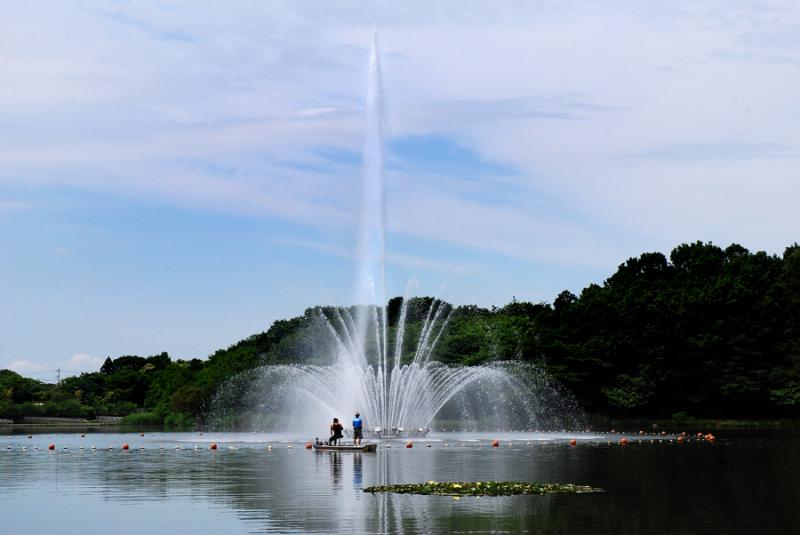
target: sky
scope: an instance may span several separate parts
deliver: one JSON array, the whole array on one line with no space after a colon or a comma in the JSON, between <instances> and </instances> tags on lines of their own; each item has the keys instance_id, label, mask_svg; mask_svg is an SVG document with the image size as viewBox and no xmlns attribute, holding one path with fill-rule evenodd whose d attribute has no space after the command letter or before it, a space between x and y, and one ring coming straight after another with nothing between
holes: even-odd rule
<instances>
[{"instance_id":1,"label":"sky","mask_svg":"<svg viewBox=\"0 0 800 535\"><path fill-rule=\"evenodd\" d=\"M409 2L245 1L88 1L76 3L28 1L4 4L0 18L0 366L43 380L97 369L107 356L169 352L173 358L203 358L312 305L352 303L369 49L372 25L378 28L386 106L387 287L390 295L400 295L412 279L418 295L439 295L453 302L500 306L514 299L549 302L563 289L577 293L590 283L602 283L626 258L699 240L779 254L797 239L800 226L800 3L789 1L471 1Z\"/></svg>"}]
</instances>

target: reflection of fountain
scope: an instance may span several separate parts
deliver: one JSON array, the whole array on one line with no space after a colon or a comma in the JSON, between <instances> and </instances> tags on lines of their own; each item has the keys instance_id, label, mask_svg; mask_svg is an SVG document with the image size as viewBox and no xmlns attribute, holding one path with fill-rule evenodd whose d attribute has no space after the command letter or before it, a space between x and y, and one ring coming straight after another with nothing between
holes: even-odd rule
<instances>
[{"instance_id":1,"label":"reflection of fountain","mask_svg":"<svg viewBox=\"0 0 800 535\"><path fill-rule=\"evenodd\" d=\"M433 360L432 355L448 323L453 307L439 300L427 301L421 312L418 301L408 299L410 286L390 325L385 286L385 204L383 162L383 120L381 74L376 39L374 33L369 64L369 82L367 96L367 132L364 150L363 195L358 253L357 300L361 305L349 309L331 308L319 310L317 326L326 339L325 346L328 356L325 365L266 366L248 375L247 381L238 381L233 389L239 406L262 407L265 414L276 415L287 427L311 429L335 416L341 418L360 412L364 418L367 437L388 438L425 436L436 414L456 397L461 405L471 405L470 414L482 425L488 415L519 416L512 425L507 419L502 425L529 428L536 426L536 418L548 397L539 394L552 391L551 384L538 374L534 383L527 381L535 374L511 374L508 366L447 366ZM486 402L477 407L468 400L487 393ZM407 335L407 321L420 331L418 336ZM415 306L414 313L418 318L409 318L411 302Z\"/></svg>"}]
</instances>

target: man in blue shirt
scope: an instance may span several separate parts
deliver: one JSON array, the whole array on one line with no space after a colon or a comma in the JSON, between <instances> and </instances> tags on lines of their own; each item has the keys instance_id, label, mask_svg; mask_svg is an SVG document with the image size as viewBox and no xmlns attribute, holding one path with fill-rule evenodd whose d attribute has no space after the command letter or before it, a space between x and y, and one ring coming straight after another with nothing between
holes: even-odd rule
<instances>
[{"instance_id":1,"label":"man in blue shirt","mask_svg":"<svg viewBox=\"0 0 800 535\"><path fill-rule=\"evenodd\" d=\"M361 446L361 443L363 435L363 422L360 417L360 413L355 413L355 416L353 420L353 431L354 445Z\"/></svg>"}]
</instances>

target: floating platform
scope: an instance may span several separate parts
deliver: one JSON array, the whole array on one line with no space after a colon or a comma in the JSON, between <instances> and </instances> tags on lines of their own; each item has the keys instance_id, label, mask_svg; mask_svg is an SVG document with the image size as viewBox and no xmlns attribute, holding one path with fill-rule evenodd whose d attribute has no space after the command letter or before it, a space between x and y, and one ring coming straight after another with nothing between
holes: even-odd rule
<instances>
[{"instance_id":1,"label":"floating platform","mask_svg":"<svg viewBox=\"0 0 800 535\"><path fill-rule=\"evenodd\" d=\"M360 446L350 445L329 445L319 443L321 444L313 444L313 449L320 451L334 451L357 452L376 452L377 448L377 444L374 443L364 444Z\"/></svg>"}]
</instances>

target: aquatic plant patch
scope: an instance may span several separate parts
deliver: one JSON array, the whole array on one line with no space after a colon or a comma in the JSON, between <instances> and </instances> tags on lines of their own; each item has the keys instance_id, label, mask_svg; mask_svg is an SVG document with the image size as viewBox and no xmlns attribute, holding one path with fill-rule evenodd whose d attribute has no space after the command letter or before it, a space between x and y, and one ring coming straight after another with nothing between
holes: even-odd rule
<instances>
[{"instance_id":1,"label":"aquatic plant patch","mask_svg":"<svg viewBox=\"0 0 800 535\"><path fill-rule=\"evenodd\" d=\"M429 481L425 483L411 484L402 484L366 487L363 491L372 493L381 492L390 492L408 494L439 495L454 496L504 496L526 494L533 494L537 495L553 493L567 493L572 494L598 492L602 492L602 489L582 485L550 483L531 483L511 481L443 482Z\"/></svg>"}]
</instances>

